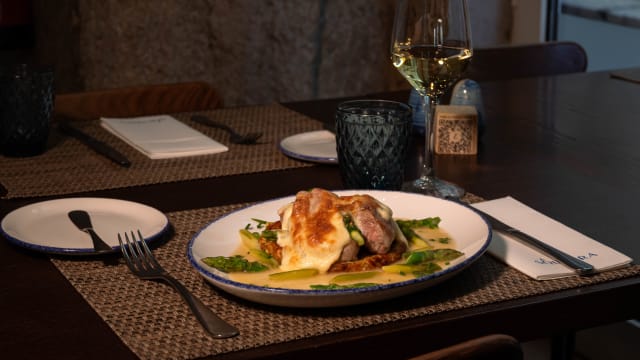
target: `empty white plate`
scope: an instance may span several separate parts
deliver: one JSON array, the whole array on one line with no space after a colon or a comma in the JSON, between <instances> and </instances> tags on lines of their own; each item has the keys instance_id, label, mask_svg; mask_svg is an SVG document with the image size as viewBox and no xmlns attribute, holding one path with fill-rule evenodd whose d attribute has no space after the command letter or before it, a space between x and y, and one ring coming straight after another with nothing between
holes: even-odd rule
<instances>
[{"instance_id":1,"label":"empty white plate","mask_svg":"<svg viewBox=\"0 0 640 360\"><path fill-rule=\"evenodd\" d=\"M94 253L93 245L89 235L77 228L70 220L67 213L72 210L84 210L89 213L94 230L115 252L120 250L116 234L126 232L135 231L139 229L147 242L157 239L168 227L168 219L162 212L143 204L123 200L104 198L66 198L40 202L28 205L15 210L5 216L1 223L1 231L9 241L19 246L33 250L48 253L90 255Z\"/></svg>"},{"instance_id":2,"label":"empty white plate","mask_svg":"<svg viewBox=\"0 0 640 360\"><path fill-rule=\"evenodd\" d=\"M335 135L329 131L325 130L320 130L302 133L290 136L282 140L279 145L280 150L287 156L301 160L319 163L334 164L338 163L336 147Z\"/></svg>"}]
</instances>

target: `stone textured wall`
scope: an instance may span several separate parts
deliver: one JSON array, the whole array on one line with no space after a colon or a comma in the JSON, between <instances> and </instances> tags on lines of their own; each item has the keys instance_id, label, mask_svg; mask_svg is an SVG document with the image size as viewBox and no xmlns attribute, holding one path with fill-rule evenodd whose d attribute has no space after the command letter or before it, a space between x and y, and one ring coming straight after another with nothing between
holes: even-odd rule
<instances>
[{"instance_id":1,"label":"stone textured wall","mask_svg":"<svg viewBox=\"0 0 640 360\"><path fill-rule=\"evenodd\" d=\"M207 82L220 91L227 106L355 95L407 87L406 83L396 72L389 60L389 41L395 1L390 0L153 0L35 0L36 25L38 34L37 53L42 60L56 65L59 93L154 83L167 83L197 80ZM475 46L482 46L508 42L510 21L509 0L470 0Z\"/></svg>"}]
</instances>

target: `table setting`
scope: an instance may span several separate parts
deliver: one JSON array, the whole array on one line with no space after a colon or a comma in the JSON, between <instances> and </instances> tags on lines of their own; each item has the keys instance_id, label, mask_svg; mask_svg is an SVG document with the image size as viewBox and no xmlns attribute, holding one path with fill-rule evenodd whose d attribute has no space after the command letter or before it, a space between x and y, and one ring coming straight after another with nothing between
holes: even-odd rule
<instances>
[{"instance_id":1,"label":"table setting","mask_svg":"<svg viewBox=\"0 0 640 360\"><path fill-rule=\"evenodd\" d=\"M70 210L80 208L101 214L93 219L96 230L118 251L117 232L140 227L158 261L205 304L239 331L239 335L223 340L212 337L203 329L178 295L168 287L140 280L127 272L125 264L120 258L105 268L105 263L91 259L70 260L56 255L71 252L92 252L89 236L85 235L68 220L61 236L71 239L83 238L83 245L31 245L34 250L52 254L51 261L56 267L127 346L140 358L191 358L240 352L271 344L283 344L304 337L318 336L410 319L517 299L615 280L637 275L638 267L629 267L586 277L574 277L557 280L538 281L495 258L484 255L489 243L489 228L479 215L474 215L486 232L475 253L450 277L444 274L407 285L408 290L386 296L387 289L373 289L374 296L349 292L346 297L332 294L335 299L317 301L317 294L303 300L293 300L285 293L284 300L266 300L259 295L239 296L210 280L206 271L198 261L198 246L209 236L208 232L234 233L238 225L217 224L221 221L229 221L238 215L240 223L255 215L242 213L263 206L271 207L268 213L275 214L275 210L285 199L279 199L277 203L244 203L167 213L166 216L156 211L136 209L134 203L131 214L139 214L143 217L120 222L110 219L109 208L117 208L121 217L123 205L118 199L107 205L105 199L62 198L50 204L36 203L30 207L41 207L58 218L65 218ZM10 241L29 242L21 239L25 228L34 228L20 212L33 212L28 206L6 216L2 227ZM388 191L392 195L401 197L392 206L404 210L402 204L411 203L423 195ZM482 198L467 193L462 200L467 203L482 204ZM155 341L149 342L145 335L150 324L154 324ZM155 230L147 232L144 224L156 216ZM50 235L59 229L53 229L42 226L41 230ZM456 210L467 209L448 200L437 200L453 204ZM222 235L234 242L238 240L232 235ZM387 192L375 193L376 197L384 198ZM180 346L175 346L174 339L181 339ZM331 316L327 316L326 308L331 308ZM17 218L27 223L15 224ZM475 205L488 211L492 208ZM427 202L438 198L426 197ZM44 238L40 233L33 238ZM359 304L357 309L349 305ZM170 239L162 238L169 233Z\"/></svg>"},{"instance_id":2,"label":"table setting","mask_svg":"<svg viewBox=\"0 0 640 360\"><path fill-rule=\"evenodd\" d=\"M555 113L530 111L522 121L503 101L513 85L511 81L479 85L461 77L473 55L466 1L433 1L427 9L421 1L399 1L397 6L389 62L406 78L412 90L366 95L356 100L336 99L224 108L214 110L87 120L60 118L51 111L52 126L45 150L27 156L1 155L0 234L6 239L0 246L0 261L6 260L0 277L13 294L2 307L21 304L17 315L8 315L8 326L18 324L22 316L37 322L39 314L26 311L37 303L29 294L34 290L11 281L11 269L21 269L29 280L51 279L52 304L44 305L56 320L68 317L80 325L22 329L17 332L43 338L44 346L27 350L27 357L54 350L53 356L79 358L94 351L90 347L103 340L105 349L97 358L181 359L206 358L320 358L356 347L364 354L407 357L488 332L512 333L524 340L570 334L577 329L636 316L640 273L630 242L617 242L626 235L622 226L611 230L607 224L623 218L604 213L603 225L593 221L607 199L588 175L604 176L576 159L592 150L568 136L536 117ZM307 240L324 231L317 223L336 229L332 235L358 247L356 256L344 261L346 245L332 248L332 265L385 255L392 250L374 250L373 237L351 203L366 197L378 206L363 216L375 216L375 224L390 224L389 249L402 244L401 255L371 271L380 273L399 265L395 279L369 283L351 280L343 287L330 282L302 288L248 280L210 265L205 259L239 257L265 265L246 244L243 229L256 242L265 240L265 231L275 231L280 259L267 252L269 277L289 272L287 261L295 262L286 238L299 226L309 226ZM443 95L461 81L483 91L485 105L464 119L444 115ZM435 243L447 244L461 256L440 262L433 271L418 273L410 256L440 249ZM428 238L400 227L402 221L432 218L445 236ZM516 83L532 95L533 108L544 100L539 84L584 79L577 77L528 79ZM472 124L474 150L464 154L439 151L433 140L444 135L449 143L464 141ZM616 311L585 316L585 312L604 298ZM306 199L313 205L333 203L319 221ZM584 203L586 218L578 218L570 200L578 198ZM561 310L568 321L549 319L545 325L539 316ZM14 355L24 344L24 340L2 340ZM411 341L401 349L384 349L387 341ZM87 343L77 350L68 345L74 335ZM252 222L273 228L253 234ZM575 191L553 187L560 183L575 184ZM56 329L63 332L49 340L42 334ZM600 73L597 81L616 81ZM416 113L425 118L416 128ZM564 106L566 102L552 100L553 106ZM587 200L580 188L590 189ZM613 230L618 237L602 236ZM433 343L424 344L425 332ZM540 151L540 141L550 147ZM416 95L423 110L416 109ZM310 244L303 251L315 251Z\"/></svg>"},{"instance_id":3,"label":"table setting","mask_svg":"<svg viewBox=\"0 0 640 360\"><path fill-rule=\"evenodd\" d=\"M306 300L286 300L276 306L267 304L269 300L234 296L218 286L212 286L201 276L202 265L195 267L185 253L185 248L192 256L208 230L214 232L215 219L227 219L226 215L248 210L247 203L167 214L174 232L170 240L158 247L150 244L158 261L211 309L240 331L238 336L224 340L213 338L202 328L178 295L170 287L140 280L126 270L126 266L120 261L117 265L105 267L100 261L69 261L63 258L52 258L52 262L99 315L140 358L194 358L258 348L268 344L284 344L295 339L338 333L343 331L427 316L499 302L522 298L619 279L639 274L639 269L630 267L586 277L572 277L559 280L537 281L489 256L478 256L468 269L438 285L426 283L428 289L414 290L411 295L384 300L384 296L378 299L366 299L375 302L354 306L325 306L318 304L302 306L297 302ZM155 338L150 342L146 339L150 324ZM323 304L338 305L359 300L339 299L340 304ZM310 299L314 302L323 300Z\"/></svg>"},{"instance_id":4,"label":"table setting","mask_svg":"<svg viewBox=\"0 0 640 360\"><path fill-rule=\"evenodd\" d=\"M172 236L169 240L161 240L168 224L160 221L155 230L145 231L145 225L152 216L138 209L131 213L143 214L143 219L131 218L116 226L117 221L109 219L110 215L95 216L92 223L112 247L119 249L114 232L141 227L158 261L210 308L239 331L237 337L221 340L209 336L176 293L164 285L142 281L127 272L126 265L119 259L116 265L106 266L100 260L69 260L57 253L92 251L90 239L68 220L61 236L70 239L82 238L83 244L32 244L31 237L42 239L42 234L23 233L25 228L31 228L28 217L7 215L3 222L3 235L16 245L51 254L51 261L54 265L125 344L140 358L185 358L238 353L271 344L285 344L296 339L319 336L411 319L534 296L636 276L640 270L634 266L585 277L574 276L555 280L538 281L484 253L485 248L454 276L440 284L440 279L422 282L409 292L400 292L390 298L382 296L373 303L360 304L358 310L346 305L359 302L358 297L329 303L332 316L326 317L327 304L317 303L318 309L287 300L273 304L264 300L256 302L209 283L201 267L193 265L195 258L190 258L200 238L219 218L256 204L233 204L202 209L166 213ZM64 204L64 198L51 210L59 221L67 217L67 212L76 208L104 212L101 199L84 202L82 206ZM149 323L157 335L152 343L144 335L149 329ZM468 193L463 201L476 202L483 200ZM39 229L47 233L46 240L58 229L56 224L54 231L43 226ZM175 346L174 339L181 339L182 346ZM114 204L121 216L122 204ZM35 202L34 207L47 205ZM17 218L27 224L15 223ZM15 211L30 211L22 208Z\"/></svg>"},{"instance_id":5,"label":"table setting","mask_svg":"<svg viewBox=\"0 0 640 360\"><path fill-rule=\"evenodd\" d=\"M172 114L183 125L207 135L215 134L219 140L213 150L224 152L216 156L192 156L181 159L170 153L164 155L171 157L164 159L152 159L103 129L97 121L76 121L75 125L92 137L107 144L127 157L132 164L128 167L120 167L108 159L92 151L88 151L83 143L55 133L51 136L56 145L40 156L27 158L1 157L0 164L4 171L0 175L0 181L7 190L6 198L68 194L78 192L150 184L272 170L306 166L311 164L282 155L274 144L290 135L321 128L320 123L276 104L255 107L222 109L198 114L217 119L223 119L241 131L259 130L264 133L258 144L250 145L232 144L222 131L190 121L192 114ZM103 174L96 178L95 173Z\"/></svg>"}]
</instances>

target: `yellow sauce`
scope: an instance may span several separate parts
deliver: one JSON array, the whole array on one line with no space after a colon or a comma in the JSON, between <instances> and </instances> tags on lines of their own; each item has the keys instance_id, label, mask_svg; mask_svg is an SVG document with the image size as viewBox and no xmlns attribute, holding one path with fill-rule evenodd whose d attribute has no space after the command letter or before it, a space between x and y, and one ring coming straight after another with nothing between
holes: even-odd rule
<instances>
[{"instance_id":1,"label":"yellow sauce","mask_svg":"<svg viewBox=\"0 0 640 360\"><path fill-rule=\"evenodd\" d=\"M332 279L338 275L345 274L340 272L319 274L309 278L290 280L274 281L269 278L269 274L281 272L281 269L271 269L266 271L255 273L247 273L241 272L228 274L230 280L242 283L265 287L310 290L312 285L327 285L332 283ZM446 232L441 229L418 228L414 230L424 239L432 239L426 241L433 249L444 248L456 248L454 242ZM377 272L374 276L366 279L340 283L340 285L347 285L355 283L367 283L386 284L405 281L415 278L412 274L387 273L379 269L377 270L368 270ZM251 261L259 261L248 250L244 245L241 245L233 255L241 255ZM437 263L444 269L451 264ZM445 243L437 240L445 238L449 240ZM418 249L411 247L411 251ZM459 258L453 261L459 261ZM403 263L402 259L399 263Z\"/></svg>"}]
</instances>

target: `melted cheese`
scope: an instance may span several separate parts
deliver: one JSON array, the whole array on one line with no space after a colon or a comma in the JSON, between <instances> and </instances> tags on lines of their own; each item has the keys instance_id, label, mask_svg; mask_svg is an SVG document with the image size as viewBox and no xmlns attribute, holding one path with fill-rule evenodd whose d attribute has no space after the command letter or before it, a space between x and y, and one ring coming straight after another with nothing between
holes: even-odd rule
<instances>
[{"instance_id":1,"label":"melted cheese","mask_svg":"<svg viewBox=\"0 0 640 360\"><path fill-rule=\"evenodd\" d=\"M351 240L343 220L343 216L338 205L340 199L336 195L326 191L315 189L309 192L301 192L296 195L296 200L280 210L282 230L278 234L277 244L282 247L282 259L280 269L284 271L306 268L316 268L322 273L327 271L331 265L339 259L343 249Z\"/></svg>"}]
</instances>

